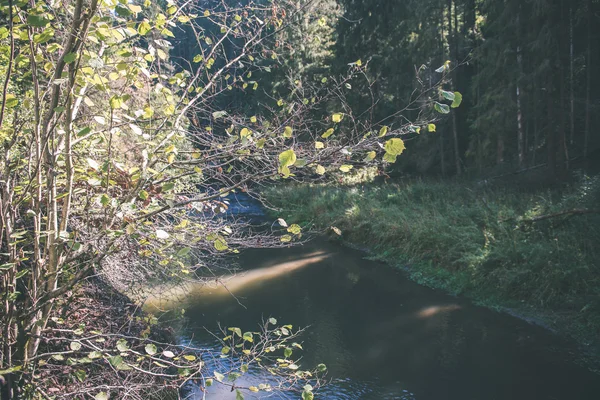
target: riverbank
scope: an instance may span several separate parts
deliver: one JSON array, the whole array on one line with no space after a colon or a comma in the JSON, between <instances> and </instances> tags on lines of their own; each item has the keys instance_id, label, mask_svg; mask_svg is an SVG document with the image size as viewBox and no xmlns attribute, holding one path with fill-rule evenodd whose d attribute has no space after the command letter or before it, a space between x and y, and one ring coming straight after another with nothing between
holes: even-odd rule
<instances>
[{"instance_id":1,"label":"riverbank","mask_svg":"<svg viewBox=\"0 0 600 400\"><path fill-rule=\"evenodd\" d=\"M102 399L127 394L134 398L157 399L176 399L180 388L178 380L166 381L160 374L136 372L129 364L132 357L138 357L136 363L131 365L141 367L139 348L148 345L178 351L174 330L156 320L153 315L143 312L134 302L100 279L93 279L71 290L63 301L56 304L44 333L44 338L39 351L40 359L30 380L34 390L40 394L57 398L91 398ZM120 371L128 371L128 376L125 382Z\"/></svg>"},{"instance_id":2,"label":"riverbank","mask_svg":"<svg viewBox=\"0 0 600 400\"><path fill-rule=\"evenodd\" d=\"M471 298L474 302L494 309L507 311L575 339L589 355L600 356L600 249L600 215L592 213L582 215L579 211L593 209L600 200L600 179L595 178L561 190L522 191L465 184L422 181L402 184L344 186L318 185L282 186L263 192L267 199L275 206L282 209L281 214L287 221L329 230L334 227L340 230L342 239L356 246L369 249L373 258L407 270L412 279L422 284Z\"/></svg>"}]
</instances>

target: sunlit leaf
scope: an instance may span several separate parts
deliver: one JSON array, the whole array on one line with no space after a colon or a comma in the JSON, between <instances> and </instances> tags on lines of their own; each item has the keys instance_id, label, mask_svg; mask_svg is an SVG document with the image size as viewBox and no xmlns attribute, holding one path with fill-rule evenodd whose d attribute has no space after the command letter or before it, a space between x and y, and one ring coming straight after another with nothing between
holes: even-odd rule
<instances>
[{"instance_id":1,"label":"sunlit leaf","mask_svg":"<svg viewBox=\"0 0 600 400\"><path fill-rule=\"evenodd\" d=\"M399 138L393 138L387 141L386 140L385 146L384 146L387 153L395 156L399 155L403 154L402 153L405 149L405 145L403 140Z\"/></svg>"},{"instance_id":2,"label":"sunlit leaf","mask_svg":"<svg viewBox=\"0 0 600 400\"><path fill-rule=\"evenodd\" d=\"M331 136L334 132L334 128L330 128L326 131L320 136L325 139Z\"/></svg>"},{"instance_id":3,"label":"sunlit leaf","mask_svg":"<svg viewBox=\"0 0 600 400\"><path fill-rule=\"evenodd\" d=\"M461 93L459 92L454 92L454 97L452 105L451 103L451 108L457 108L461 105L463 98Z\"/></svg>"}]
</instances>

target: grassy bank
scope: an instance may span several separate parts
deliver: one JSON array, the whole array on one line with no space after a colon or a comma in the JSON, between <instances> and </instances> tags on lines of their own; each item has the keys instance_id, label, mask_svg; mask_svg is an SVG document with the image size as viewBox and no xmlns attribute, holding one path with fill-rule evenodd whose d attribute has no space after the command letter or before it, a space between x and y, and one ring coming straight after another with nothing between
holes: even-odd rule
<instances>
[{"instance_id":1,"label":"grassy bank","mask_svg":"<svg viewBox=\"0 0 600 400\"><path fill-rule=\"evenodd\" d=\"M399 267L407 267L411 277L421 283L453 293L469 296L479 303L492 307L509 307L524 315L533 316L557 331L574 336L582 343L591 344L600 334L600 215L594 213L554 215L566 211L598 208L600 201L600 178L588 178L575 185L560 190L528 192L487 186L436 182L357 186L309 185L284 185L264 192L266 197L288 221L325 229L334 226L340 229L346 241L370 249L374 257Z\"/></svg>"}]
</instances>

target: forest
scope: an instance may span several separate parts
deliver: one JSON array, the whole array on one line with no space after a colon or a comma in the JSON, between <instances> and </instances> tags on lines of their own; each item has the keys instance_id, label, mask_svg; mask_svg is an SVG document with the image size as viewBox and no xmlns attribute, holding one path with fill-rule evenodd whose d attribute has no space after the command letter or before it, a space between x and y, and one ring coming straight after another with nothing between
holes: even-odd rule
<instances>
[{"instance_id":1,"label":"forest","mask_svg":"<svg viewBox=\"0 0 600 400\"><path fill-rule=\"evenodd\" d=\"M599 387L600 353L600 79L593 71L600 62L600 0L160 0L0 0L0 399L112 399L377 398L436 399L443 393L421 378L435 373L455 377L445 388L451 399L479 398L498 382L485 377L462 398L460 384L479 372L465 361L476 356L465 342L494 357L528 344L536 380L523 385L517 376L498 376L511 390L498 392L499 399L534 399L541 384L557 399L570 394L550 385L557 370L578 381L576 398L589 399ZM378 297L390 300L354 318L342 303ZM402 331L402 354L386 359L381 347L398 345L381 332ZM386 374L396 368L408 377L413 366L420 376L405 381ZM501 364L508 375L519 360L506 357ZM536 366L551 358L559 364L555 372ZM367 252L349 259L342 245ZM277 291L277 284L304 301L300 303ZM418 341L407 332L422 332ZM486 306L485 318L475 306ZM318 294L310 290L329 284Z\"/></svg>"}]
</instances>

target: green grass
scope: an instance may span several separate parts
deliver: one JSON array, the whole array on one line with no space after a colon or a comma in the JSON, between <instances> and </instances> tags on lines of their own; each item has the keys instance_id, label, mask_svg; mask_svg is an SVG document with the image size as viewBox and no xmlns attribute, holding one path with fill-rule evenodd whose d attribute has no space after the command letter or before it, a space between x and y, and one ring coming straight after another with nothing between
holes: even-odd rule
<instances>
[{"instance_id":1,"label":"green grass","mask_svg":"<svg viewBox=\"0 0 600 400\"><path fill-rule=\"evenodd\" d=\"M477 303L497 308L509 307L540 318L547 324L584 342L600 337L600 216L596 214L553 218L534 223L523 222L533 217L571 209L596 208L600 201L600 177L583 179L579 184L557 191L524 192L505 188L491 188L465 184L423 181L403 184L339 186L327 185L283 185L267 190L264 194L288 221L325 229L334 226L340 229L344 240L369 249L373 257L408 270L411 277L420 283L473 298Z\"/></svg>"}]
</instances>

